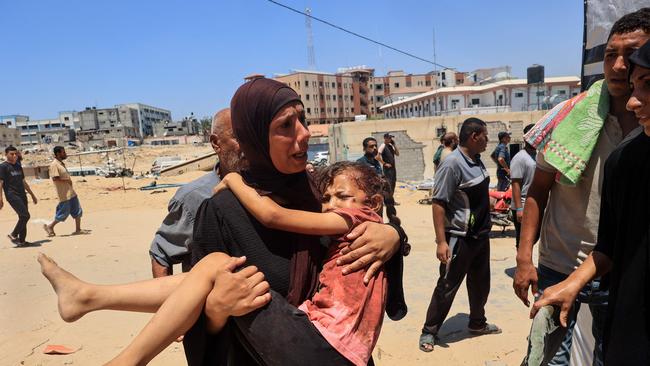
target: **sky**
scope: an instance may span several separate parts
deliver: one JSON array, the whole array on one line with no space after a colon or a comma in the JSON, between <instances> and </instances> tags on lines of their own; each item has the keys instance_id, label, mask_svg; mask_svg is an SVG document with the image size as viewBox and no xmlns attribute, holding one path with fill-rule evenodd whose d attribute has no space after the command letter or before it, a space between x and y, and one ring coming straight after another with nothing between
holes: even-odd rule
<instances>
[{"instance_id":1,"label":"sky","mask_svg":"<svg viewBox=\"0 0 650 366\"><path fill-rule=\"evenodd\" d=\"M186 0L112 0L20 1L0 0L0 115L24 114L33 119L56 118L59 111L81 110L89 106L104 108L123 103L139 102L171 110L175 121L193 113L198 117L208 116L227 105L246 74L259 73L271 76L297 69L308 69L307 34L304 17L265 0ZM277 0L283 4L299 9L311 8L314 16L432 61L435 28L436 63L462 71L469 71L479 68L511 65L514 76L525 77L527 67L533 64L545 65L546 76L579 76L583 33L583 0L499 0L399 0L355 1L333 0ZM390 70L403 70L408 73L424 73L432 70L433 66L329 27L316 21L311 21L317 71L334 72L340 67L363 65L375 68L375 75L383 75Z\"/></svg>"}]
</instances>

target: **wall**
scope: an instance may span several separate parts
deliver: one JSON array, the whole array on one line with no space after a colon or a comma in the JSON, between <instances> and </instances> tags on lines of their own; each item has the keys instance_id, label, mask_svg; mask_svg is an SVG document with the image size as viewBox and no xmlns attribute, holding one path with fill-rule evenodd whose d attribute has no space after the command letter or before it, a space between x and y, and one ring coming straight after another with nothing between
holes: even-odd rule
<instances>
[{"instance_id":1,"label":"wall","mask_svg":"<svg viewBox=\"0 0 650 366\"><path fill-rule=\"evenodd\" d=\"M410 149L420 148L422 155L421 160L415 152L407 154L397 160L398 179L408 176L410 180L420 180L424 178L433 176L433 168L432 157L439 144L437 129L445 127L447 131L458 132L458 127L468 116L447 116L445 117L432 117L397 119L372 120L360 122L352 122L329 126L329 149L331 162L345 160L353 160L360 156L363 150L361 145L364 138L370 136L382 136L387 132L395 132L396 138L400 134L397 142L398 148L402 148L401 143ZM516 112L485 114L472 116L482 119L488 123L489 143L483 159L491 174L495 164L488 157L496 144L498 131L509 130L513 132L511 144L521 142L521 129L527 124L536 122L544 115L545 111L531 111L529 112ZM377 142L382 143L384 138L379 138ZM420 144L419 148L410 143Z\"/></svg>"}]
</instances>

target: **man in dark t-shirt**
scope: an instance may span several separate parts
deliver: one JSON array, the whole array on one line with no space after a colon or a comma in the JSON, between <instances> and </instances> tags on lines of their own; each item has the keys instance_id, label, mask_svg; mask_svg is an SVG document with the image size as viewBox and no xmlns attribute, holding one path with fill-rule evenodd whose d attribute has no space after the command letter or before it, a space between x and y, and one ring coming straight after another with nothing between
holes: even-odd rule
<instances>
[{"instance_id":1,"label":"man in dark t-shirt","mask_svg":"<svg viewBox=\"0 0 650 366\"><path fill-rule=\"evenodd\" d=\"M489 234L491 227L489 211L489 175L480 159L479 153L485 151L487 144L487 131L485 122L476 118L469 118L463 122L460 132L460 147L452 152L440 165L436 175L434 184L432 209L437 248L437 256L440 261L440 275L428 309L419 344L420 349L425 352L432 351L439 330L449 312L456 293L466 275L470 310L468 329L472 333L478 335L502 332L496 325L488 324L484 309L490 290L490 261Z\"/></svg>"},{"instance_id":2,"label":"man in dark t-shirt","mask_svg":"<svg viewBox=\"0 0 650 366\"><path fill-rule=\"evenodd\" d=\"M29 244L25 241L26 235L26 226L30 217L27 204L26 190L31 196L35 205L38 200L25 180L22 166L18 161L18 152L15 147L11 146L5 149L6 161L0 164L0 187L2 187L0 194L0 210L4 204L2 197L3 192L5 197L18 216L18 221L13 231L8 236L12 243L18 246L24 246Z\"/></svg>"},{"instance_id":3,"label":"man in dark t-shirt","mask_svg":"<svg viewBox=\"0 0 650 366\"><path fill-rule=\"evenodd\" d=\"M382 176L383 174L381 163L375 158L378 154L378 147L376 139L372 137L368 137L364 139L362 143L364 151L364 155L356 161L370 166L376 171L378 175Z\"/></svg>"}]
</instances>

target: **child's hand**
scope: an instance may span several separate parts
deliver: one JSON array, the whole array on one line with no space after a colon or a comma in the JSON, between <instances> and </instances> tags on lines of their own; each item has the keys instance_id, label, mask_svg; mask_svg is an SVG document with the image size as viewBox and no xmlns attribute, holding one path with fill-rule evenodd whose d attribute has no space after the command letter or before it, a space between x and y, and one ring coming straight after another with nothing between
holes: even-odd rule
<instances>
[{"instance_id":1,"label":"child's hand","mask_svg":"<svg viewBox=\"0 0 650 366\"><path fill-rule=\"evenodd\" d=\"M213 188L213 194L215 195L220 192L228 189L228 187L225 179L218 184L218 185Z\"/></svg>"}]
</instances>

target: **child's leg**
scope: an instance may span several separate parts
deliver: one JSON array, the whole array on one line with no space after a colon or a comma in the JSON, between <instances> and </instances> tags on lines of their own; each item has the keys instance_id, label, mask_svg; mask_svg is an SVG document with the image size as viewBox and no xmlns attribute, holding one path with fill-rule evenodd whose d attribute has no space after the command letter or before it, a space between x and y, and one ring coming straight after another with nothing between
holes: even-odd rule
<instances>
[{"instance_id":1,"label":"child's leg","mask_svg":"<svg viewBox=\"0 0 650 366\"><path fill-rule=\"evenodd\" d=\"M181 282L185 277L186 273L120 285L97 285L84 282L58 266L53 260L41 253L38 257L43 275L49 280L57 295L59 313L63 320L70 322L77 320L89 312L99 310L117 310L152 313L157 311L160 306Z\"/></svg>"},{"instance_id":2,"label":"child's leg","mask_svg":"<svg viewBox=\"0 0 650 366\"><path fill-rule=\"evenodd\" d=\"M114 359L106 365L145 365L179 336L184 334L196 321L203 310L206 298L215 285L215 280L218 271L225 269L231 271L243 264L245 258L234 258L222 253L212 253L205 257L193 267L181 284L167 299L149 322L130 344Z\"/></svg>"}]
</instances>

